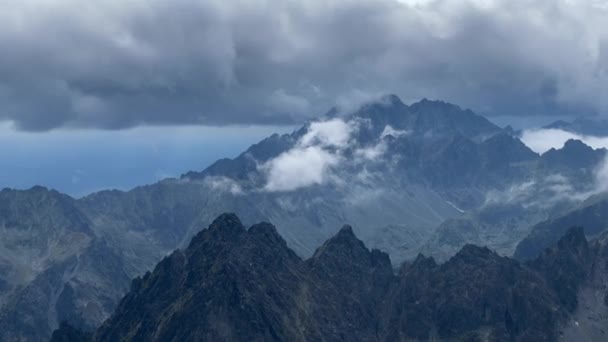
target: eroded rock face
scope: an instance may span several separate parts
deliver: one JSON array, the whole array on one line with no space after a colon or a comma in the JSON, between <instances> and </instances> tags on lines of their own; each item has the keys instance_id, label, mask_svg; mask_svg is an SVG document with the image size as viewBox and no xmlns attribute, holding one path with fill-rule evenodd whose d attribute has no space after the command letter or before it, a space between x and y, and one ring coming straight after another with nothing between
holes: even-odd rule
<instances>
[{"instance_id":1,"label":"eroded rock face","mask_svg":"<svg viewBox=\"0 0 608 342\"><path fill-rule=\"evenodd\" d=\"M65 325L53 334L53 341L66 341L68 337L83 341L172 341L216 340L235 341L306 341L315 340L338 341L450 340L543 341L556 340L577 309L577 295L588 277L592 255L605 257L588 244L580 228L571 229L556 246L529 264L523 264L484 248L468 245L446 263L438 265L433 259L420 256L413 262L404 264L395 276L387 254L376 250L369 251L347 225L317 250L313 257L304 261L291 251L273 226L267 223L257 224L246 230L235 214L223 214L209 228L199 233L185 250L175 252L159 263L153 271L133 281L130 292L124 297L116 311L91 337Z\"/></svg>"}]
</instances>

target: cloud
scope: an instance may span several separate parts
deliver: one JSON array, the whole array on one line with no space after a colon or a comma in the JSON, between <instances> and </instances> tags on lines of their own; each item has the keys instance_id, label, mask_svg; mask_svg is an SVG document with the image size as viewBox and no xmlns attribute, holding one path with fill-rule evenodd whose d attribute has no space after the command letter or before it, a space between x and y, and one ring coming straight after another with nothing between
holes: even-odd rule
<instances>
[{"instance_id":1,"label":"cloud","mask_svg":"<svg viewBox=\"0 0 608 342\"><path fill-rule=\"evenodd\" d=\"M382 139L388 136L393 136L391 137L397 138L403 136L410 135L408 134L412 133L406 130L397 130L392 127L393 126L387 125L381 134L380 139Z\"/></svg>"},{"instance_id":2,"label":"cloud","mask_svg":"<svg viewBox=\"0 0 608 342\"><path fill-rule=\"evenodd\" d=\"M268 180L264 188L265 191L292 191L304 187L323 184L331 180L338 180L330 174L332 168L338 166L342 158L342 150L348 147L352 135L358 128L358 122L354 120L347 121L337 118L331 120L311 122L307 128L307 132L300 138L295 147L285 152L261 166L261 170L266 174Z\"/></svg>"},{"instance_id":3,"label":"cloud","mask_svg":"<svg viewBox=\"0 0 608 342\"><path fill-rule=\"evenodd\" d=\"M368 186L372 184L373 174L367 169L368 165L381 161L388 148L384 135L363 146L353 137L362 126L371 123L360 119L351 119L347 121L338 118L322 121L309 122L306 133L298 140L294 147L258 167L266 175L267 181L264 191L290 191L305 187L331 182L335 184L354 186L354 183L360 183ZM383 132L391 132L397 136L405 134L403 132L394 130L387 125Z\"/></svg>"},{"instance_id":4,"label":"cloud","mask_svg":"<svg viewBox=\"0 0 608 342\"><path fill-rule=\"evenodd\" d=\"M240 185L235 181L227 177L219 176L208 176L203 179L203 183L208 186L213 190L224 192L227 192L233 195L242 195L244 192Z\"/></svg>"},{"instance_id":5,"label":"cloud","mask_svg":"<svg viewBox=\"0 0 608 342\"><path fill-rule=\"evenodd\" d=\"M595 172L596 184L596 188L598 193L603 192L607 192L608 190L608 155L607 155L597 168Z\"/></svg>"},{"instance_id":6,"label":"cloud","mask_svg":"<svg viewBox=\"0 0 608 342\"><path fill-rule=\"evenodd\" d=\"M535 152L539 153L543 153L552 148L559 149L563 147L565 142L571 139L581 140L583 142L587 145L593 147L594 149L601 148L608 148L608 137L603 137L587 136L569 132L558 129L540 129L536 130L523 130L521 138L522 142Z\"/></svg>"},{"instance_id":7,"label":"cloud","mask_svg":"<svg viewBox=\"0 0 608 342\"><path fill-rule=\"evenodd\" d=\"M266 191L290 191L313 185L323 184L328 181L328 174L329 168L338 164L339 158L335 155L317 146L308 146L310 147L296 148L284 153L265 164L263 168L267 170L268 181L265 187Z\"/></svg>"},{"instance_id":8,"label":"cloud","mask_svg":"<svg viewBox=\"0 0 608 342\"><path fill-rule=\"evenodd\" d=\"M578 185L570 179L560 174L554 174L537 179L511 185L507 190L491 190L486 195L485 205L504 204L519 204L526 208L547 209L552 207L556 204L562 202L581 202L596 194L608 191L608 155L593 169L593 182L589 184Z\"/></svg>"},{"instance_id":9,"label":"cloud","mask_svg":"<svg viewBox=\"0 0 608 342\"><path fill-rule=\"evenodd\" d=\"M303 147L309 146L316 144L326 147L335 147L342 148L347 146L351 135L357 128L357 123L353 120L346 122L341 119L332 119L325 121L317 121L310 123L307 132L300 140L299 145Z\"/></svg>"},{"instance_id":10,"label":"cloud","mask_svg":"<svg viewBox=\"0 0 608 342\"><path fill-rule=\"evenodd\" d=\"M384 155L388 147L384 141L381 141L377 144L372 146L356 149L354 152L356 160L362 160L363 162L368 161L373 161Z\"/></svg>"},{"instance_id":11,"label":"cloud","mask_svg":"<svg viewBox=\"0 0 608 342\"><path fill-rule=\"evenodd\" d=\"M555 174L542 179L523 182L519 184L515 184L503 191L494 190L490 191L486 194L486 198L485 205L502 204L506 203L511 204L518 204L526 208L546 209L551 208L556 204L562 202L580 202L597 193L597 189L591 190L577 189L569 179L559 174Z\"/></svg>"},{"instance_id":12,"label":"cloud","mask_svg":"<svg viewBox=\"0 0 608 342\"><path fill-rule=\"evenodd\" d=\"M211 125L250 124L291 124L317 116L336 103L343 107L363 101L370 95L394 91L408 101L428 97L454 102L487 115L585 114L604 113L608 108L608 100L603 93L608 85L608 9L602 1L545 0L541 1L420 0L298 1L143 0L125 1L101 0L94 3L77 0L5 0L0 15L0 120L12 121L19 129L37 131L61 127L81 127L113 129L144 125L190 124Z\"/></svg>"},{"instance_id":13,"label":"cloud","mask_svg":"<svg viewBox=\"0 0 608 342\"><path fill-rule=\"evenodd\" d=\"M584 188L576 187L570 179L560 174L555 174L544 178L513 185L505 191L490 191L486 197L486 204L501 203L519 203L527 207L547 208L560 201L568 201L579 202L599 193L608 191L608 153L593 171L593 183ZM571 139L579 140L595 149L608 148L608 137L602 137L583 135L558 129L535 129L531 130L524 130L520 139L526 145L534 151L541 154L553 148L558 149L562 148L567 141Z\"/></svg>"}]
</instances>

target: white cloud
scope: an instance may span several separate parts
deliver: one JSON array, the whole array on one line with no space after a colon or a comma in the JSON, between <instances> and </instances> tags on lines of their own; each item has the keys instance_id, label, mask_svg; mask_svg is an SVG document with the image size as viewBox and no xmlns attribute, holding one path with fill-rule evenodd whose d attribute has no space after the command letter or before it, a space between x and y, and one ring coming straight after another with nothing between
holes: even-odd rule
<instances>
[{"instance_id":1,"label":"white cloud","mask_svg":"<svg viewBox=\"0 0 608 342\"><path fill-rule=\"evenodd\" d=\"M585 136L558 129L540 129L538 130L527 130L523 132L521 139L527 146L536 152L543 153L552 148L561 149L565 142L571 139L576 139L581 141L595 149L602 148L608 148L608 137ZM600 163L594 171L594 180L595 184L592 191L582 191L574 189L570 181L561 175L555 175L546 178L543 183L545 189L554 193L553 200L566 199L581 201L593 195L603 192L608 191L608 154L605 159Z\"/></svg>"},{"instance_id":2,"label":"white cloud","mask_svg":"<svg viewBox=\"0 0 608 342\"><path fill-rule=\"evenodd\" d=\"M310 146L306 147L298 147L290 150L282 154L265 164L262 168L267 171L268 181L265 187L266 191L291 191L300 188L318 184L324 184L328 179L328 172L329 168L338 164L339 160L338 156L329 152L318 146Z\"/></svg>"},{"instance_id":3,"label":"white cloud","mask_svg":"<svg viewBox=\"0 0 608 342\"><path fill-rule=\"evenodd\" d=\"M300 139L299 144L301 147L305 147L317 144L324 147L336 147L341 148L347 146L352 133L357 129L357 125L352 121L346 122L341 119L331 119L333 120L312 122L309 127L307 133Z\"/></svg>"},{"instance_id":4,"label":"white cloud","mask_svg":"<svg viewBox=\"0 0 608 342\"><path fill-rule=\"evenodd\" d=\"M354 153L356 158L354 159L359 162L372 161L376 160L380 157L386 153L387 147L386 142L382 141L375 145L363 148L356 149Z\"/></svg>"},{"instance_id":5,"label":"white cloud","mask_svg":"<svg viewBox=\"0 0 608 342\"><path fill-rule=\"evenodd\" d=\"M313 122L309 124L307 132L302 136L292 149L258 167L267 176L267 182L264 187L264 191L290 191L313 185L324 184L329 182L339 186L351 186L353 182L372 186L374 175L367 170L368 163L376 163L385 155L388 149L388 141L384 138L390 135L396 137L407 135L409 131L397 130L388 124L374 142L361 146L352 136L364 125L371 125L369 121L358 118L351 119L347 121L341 118L335 118L330 120ZM356 172L356 174L338 173L338 169L345 172ZM347 156L346 151L353 153Z\"/></svg>"},{"instance_id":6,"label":"white cloud","mask_svg":"<svg viewBox=\"0 0 608 342\"><path fill-rule=\"evenodd\" d=\"M576 187L570 179L560 174L553 174L540 179L523 182L519 184L515 184L505 190L492 190L487 193L485 204L488 205L505 203L516 204L520 204L524 207L529 208L539 208L544 209L549 208L559 202L581 202L594 195L608 191L608 157L594 170L594 183L583 189Z\"/></svg>"},{"instance_id":7,"label":"white cloud","mask_svg":"<svg viewBox=\"0 0 608 342\"><path fill-rule=\"evenodd\" d=\"M386 125L384 129L379 138L379 142L374 145L372 145L355 149L354 154L356 163L363 163L371 161L375 161L379 158L385 154L388 148L387 143L384 139L385 137L390 136L396 138L410 134L411 132L404 130L395 130L391 125Z\"/></svg>"},{"instance_id":8,"label":"white cloud","mask_svg":"<svg viewBox=\"0 0 608 342\"><path fill-rule=\"evenodd\" d=\"M516 184L503 191L494 190L490 191L486 194L486 204L505 203L517 203L525 201L528 198L535 188L537 184L536 181L528 181L520 184Z\"/></svg>"},{"instance_id":9,"label":"white cloud","mask_svg":"<svg viewBox=\"0 0 608 342\"><path fill-rule=\"evenodd\" d=\"M536 130L527 130L523 131L521 139L524 144L537 153L543 153L552 148L560 149L566 141L573 139L580 140L595 149L600 148L608 148L608 137L600 137L580 135L575 133L573 133L558 129L540 129Z\"/></svg>"},{"instance_id":10,"label":"white cloud","mask_svg":"<svg viewBox=\"0 0 608 342\"><path fill-rule=\"evenodd\" d=\"M218 191L231 193L233 195L240 195L244 193L240 185L234 180L227 177L219 176L209 176L204 178L203 183L210 187L212 189Z\"/></svg>"},{"instance_id":11,"label":"white cloud","mask_svg":"<svg viewBox=\"0 0 608 342\"><path fill-rule=\"evenodd\" d=\"M412 132L405 130L397 130L392 127L393 126L387 125L381 134L380 139L382 139L388 136L392 136L395 138L408 135Z\"/></svg>"},{"instance_id":12,"label":"white cloud","mask_svg":"<svg viewBox=\"0 0 608 342\"><path fill-rule=\"evenodd\" d=\"M339 179L330 174L332 168L337 166L343 158L342 153L349 145L352 134L359 128L359 122L352 120L347 122L341 119L337 118L329 120L313 122L309 124L307 132L301 137L295 147L260 166L267 176L267 182L263 190L270 191L290 191L313 185L323 184L331 180L339 183Z\"/></svg>"}]
</instances>

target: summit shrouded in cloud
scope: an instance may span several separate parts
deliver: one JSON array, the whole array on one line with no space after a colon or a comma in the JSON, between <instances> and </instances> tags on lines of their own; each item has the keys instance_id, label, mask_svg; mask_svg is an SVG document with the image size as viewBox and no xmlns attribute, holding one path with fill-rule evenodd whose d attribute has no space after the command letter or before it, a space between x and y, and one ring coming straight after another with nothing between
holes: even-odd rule
<instances>
[{"instance_id":1,"label":"summit shrouded in cloud","mask_svg":"<svg viewBox=\"0 0 608 342\"><path fill-rule=\"evenodd\" d=\"M395 92L409 102L428 97L455 102L487 115L514 115L603 114L608 106L603 92L607 85L608 7L604 1L455 1L439 0L417 1L377 0L343 1L250 1L146 0L126 1L104 0L92 3L74 0L50 1L38 0L28 1L6 0L0 10L0 120L12 121L18 129L40 131L61 127L80 127L114 129L143 125L188 124L211 125L246 124L294 124L319 114L334 104L348 109L381 93Z\"/></svg>"}]
</instances>

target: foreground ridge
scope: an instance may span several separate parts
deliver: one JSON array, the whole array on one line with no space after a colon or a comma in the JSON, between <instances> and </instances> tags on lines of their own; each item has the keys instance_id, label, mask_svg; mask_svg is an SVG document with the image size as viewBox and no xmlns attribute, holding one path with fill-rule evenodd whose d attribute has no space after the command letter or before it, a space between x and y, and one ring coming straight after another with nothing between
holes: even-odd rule
<instances>
[{"instance_id":1,"label":"foreground ridge","mask_svg":"<svg viewBox=\"0 0 608 342\"><path fill-rule=\"evenodd\" d=\"M160 262L153 271L133 280L130 291L122 300L113 315L96 331L89 334L80 332L65 324L53 333L52 341L169 341L217 340L228 341L273 340L278 341L331 340L366 341L460 339L523 340L556 340L577 308L577 294L591 270L592 259L603 257L606 246L601 242L588 243L581 228L571 228L557 245L532 262L523 264L482 247L468 245L443 265L421 255L414 262L404 264L395 276L388 255L380 251L367 249L347 225L305 262L293 252L270 223L259 223L246 230L235 214L222 214L206 229L197 234L185 250L177 250Z\"/></svg>"}]
</instances>

